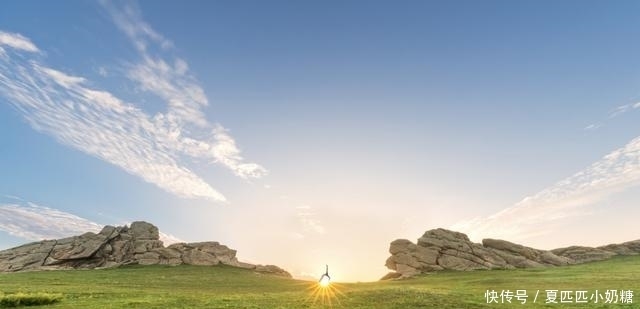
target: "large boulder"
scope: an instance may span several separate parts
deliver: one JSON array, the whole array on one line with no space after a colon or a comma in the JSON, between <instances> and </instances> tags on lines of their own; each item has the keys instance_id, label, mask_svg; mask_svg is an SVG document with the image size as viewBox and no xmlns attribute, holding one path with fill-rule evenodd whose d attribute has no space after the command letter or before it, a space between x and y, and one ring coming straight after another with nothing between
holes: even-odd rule
<instances>
[{"instance_id":1,"label":"large boulder","mask_svg":"<svg viewBox=\"0 0 640 309\"><path fill-rule=\"evenodd\" d=\"M393 254L386 262L386 266L391 269L397 271L400 275L396 277L409 277L424 271L442 270L443 268L437 265L436 261L439 255L439 250L432 248L428 248L414 244L410 241L405 239L399 239L392 242L389 251Z\"/></svg>"},{"instance_id":2,"label":"large boulder","mask_svg":"<svg viewBox=\"0 0 640 309\"><path fill-rule=\"evenodd\" d=\"M131 264L150 265L177 265L184 264L210 266L222 264L280 276L291 277L289 273L275 265L255 265L238 261L236 257L236 251L216 242L178 243L165 248L159 238L159 229L152 224L141 221L137 221L128 226L118 227L106 226L97 234L89 232L81 235L55 240L47 240L28 244L14 248L0 251L0 272L12 272L28 270L79 269L105 268Z\"/></svg>"},{"instance_id":3,"label":"large boulder","mask_svg":"<svg viewBox=\"0 0 640 309\"><path fill-rule=\"evenodd\" d=\"M143 240L159 240L159 231L157 227L152 224L142 221L136 221L131 224L128 232L136 239Z\"/></svg>"},{"instance_id":4,"label":"large boulder","mask_svg":"<svg viewBox=\"0 0 640 309\"><path fill-rule=\"evenodd\" d=\"M389 249L391 255L386 261L385 266L394 271L381 278L384 280L409 278L417 275L445 269L462 271L475 270L525 268L561 266L607 259L616 255L633 255L640 254L640 240L594 248L577 246L557 249L549 251L532 248L499 239L484 239L481 244L471 242L467 236L462 233L439 228L427 231L414 243L406 239L398 239L391 242Z\"/></svg>"}]
</instances>

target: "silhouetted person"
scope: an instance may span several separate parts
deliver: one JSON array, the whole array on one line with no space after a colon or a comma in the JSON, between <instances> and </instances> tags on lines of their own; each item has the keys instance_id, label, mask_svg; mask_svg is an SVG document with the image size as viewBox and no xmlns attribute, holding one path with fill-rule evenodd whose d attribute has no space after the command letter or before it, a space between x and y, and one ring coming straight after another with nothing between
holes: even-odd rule
<instances>
[{"instance_id":1,"label":"silhouetted person","mask_svg":"<svg viewBox=\"0 0 640 309\"><path fill-rule=\"evenodd\" d=\"M325 272L321 277L319 281L320 282L322 282L323 278L325 278L325 277L330 281L331 279L329 274L328 273L328 265L326 265L326 270Z\"/></svg>"}]
</instances>

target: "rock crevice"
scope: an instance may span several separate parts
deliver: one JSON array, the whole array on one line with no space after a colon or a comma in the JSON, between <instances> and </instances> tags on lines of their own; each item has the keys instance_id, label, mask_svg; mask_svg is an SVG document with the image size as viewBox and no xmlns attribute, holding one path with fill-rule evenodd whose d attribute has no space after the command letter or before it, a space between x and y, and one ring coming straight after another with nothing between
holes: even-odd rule
<instances>
[{"instance_id":1,"label":"rock crevice","mask_svg":"<svg viewBox=\"0 0 640 309\"><path fill-rule=\"evenodd\" d=\"M441 270L478 270L544 267L552 267L604 260L616 255L640 255L640 240L633 241L594 248L590 247L575 246L547 251L528 247L498 239L484 239L481 244L471 242L465 234L440 228L428 231L414 243L406 239L398 239L391 242L389 250L391 255L384 264L393 271L381 279L400 279Z\"/></svg>"},{"instance_id":2,"label":"rock crevice","mask_svg":"<svg viewBox=\"0 0 640 309\"><path fill-rule=\"evenodd\" d=\"M46 261L50 256L53 251L54 248L57 243L57 240L54 240L54 244L53 245L46 256L45 257L42 262L41 266L44 266Z\"/></svg>"}]
</instances>

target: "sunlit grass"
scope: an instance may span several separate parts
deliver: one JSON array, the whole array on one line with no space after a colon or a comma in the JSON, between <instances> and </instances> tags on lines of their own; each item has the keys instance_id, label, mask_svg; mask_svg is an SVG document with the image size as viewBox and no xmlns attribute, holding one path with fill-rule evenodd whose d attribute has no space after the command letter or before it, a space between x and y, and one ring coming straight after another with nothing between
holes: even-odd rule
<instances>
[{"instance_id":1,"label":"sunlit grass","mask_svg":"<svg viewBox=\"0 0 640 309\"><path fill-rule=\"evenodd\" d=\"M332 281L324 287L317 281L296 280L261 274L248 270L224 266L214 267L185 265L174 267L157 265L153 266L130 266L113 269L97 270L53 271L0 274L0 296L21 293L30 294L42 292L63 295L61 301L45 307L70 309L99 308L111 309L120 308L244 308L248 309L291 308L315 309L328 308L368 309L373 308L434 308L438 309L481 308L516 308L515 304L487 304L484 296L487 290L507 290L526 289L531 294L548 289L569 290L596 290L619 289L632 290L636 293L632 304L611 304L606 308L640 309L640 256L615 257L611 260L566 267L464 272L444 271L408 280L362 283L339 283ZM605 308L605 304L546 304L540 298L535 304L531 298L525 305L517 304L517 308L529 309L544 308L564 309L569 308Z\"/></svg>"}]
</instances>

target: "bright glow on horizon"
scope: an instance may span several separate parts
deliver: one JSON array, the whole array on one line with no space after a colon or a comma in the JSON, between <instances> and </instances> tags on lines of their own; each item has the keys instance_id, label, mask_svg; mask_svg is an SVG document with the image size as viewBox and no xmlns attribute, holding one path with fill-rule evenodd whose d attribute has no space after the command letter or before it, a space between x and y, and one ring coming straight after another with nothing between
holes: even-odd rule
<instances>
[{"instance_id":1,"label":"bright glow on horizon","mask_svg":"<svg viewBox=\"0 0 640 309\"><path fill-rule=\"evenodd\" d=\"M319 284L320 286L324 288L325 288L329 286L331 282L330 278L326 276L324 276L320 279Z\"/></svg>"}]
</instances>

